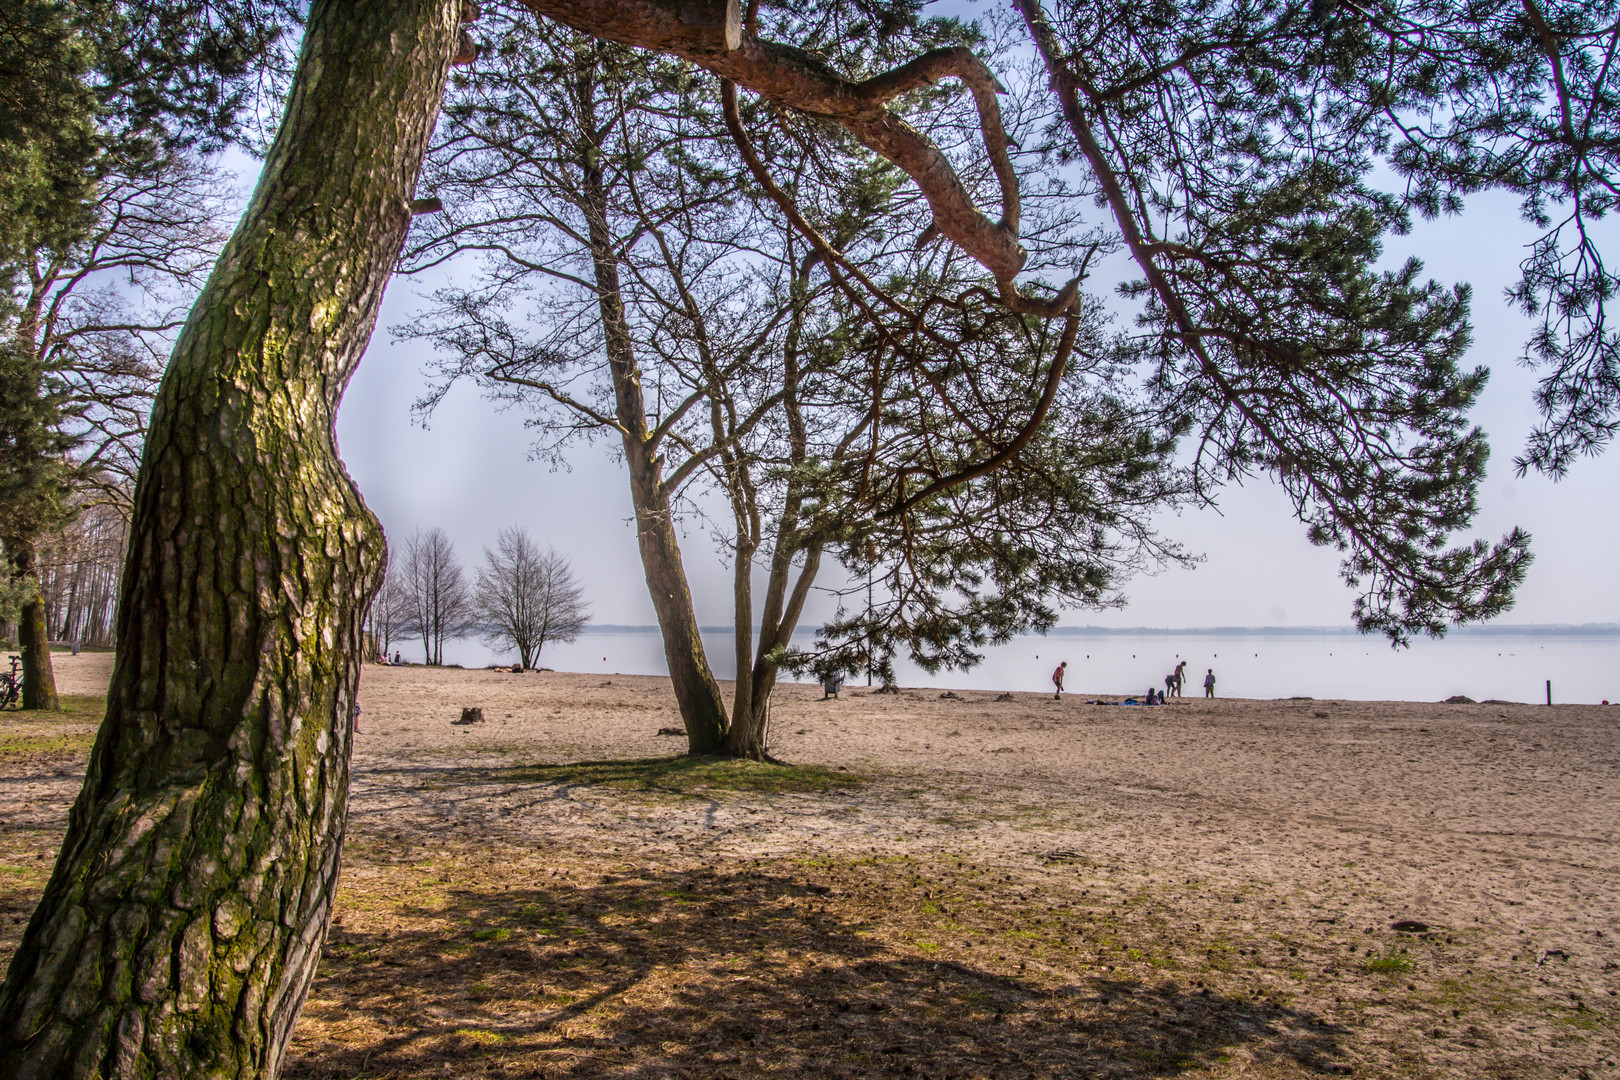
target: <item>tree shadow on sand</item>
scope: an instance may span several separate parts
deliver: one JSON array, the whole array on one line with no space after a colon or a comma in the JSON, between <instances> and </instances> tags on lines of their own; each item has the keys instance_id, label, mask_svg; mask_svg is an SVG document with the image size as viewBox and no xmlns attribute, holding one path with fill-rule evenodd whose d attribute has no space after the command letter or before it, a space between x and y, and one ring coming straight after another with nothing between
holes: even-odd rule
<instances>
[{"instance_id":1,"label":"tree shadow on sand","mask_svg":"<svg viewBox=\"0 0 1620 1080\"><path fill-rule=\"evenodd\" d=\"M448 1076L831 1077L909 1076L939 1078L1132 1077L1179 1074L1240 1053L1269 1076L1304 1076L1348 1073L1337 1047L1346 1030L1302 1012L1165 981L1150 985L1105 973L1004 975L939 954L902 955L830 912L825 887L794 882L781 873L642 872L584 887L564 882L450 882L434 901L390 903L386 914L351 912L349 928L335 926L317 984L295 1038L286 1075L295 1078Z\"/></svg>"}]
</instances>

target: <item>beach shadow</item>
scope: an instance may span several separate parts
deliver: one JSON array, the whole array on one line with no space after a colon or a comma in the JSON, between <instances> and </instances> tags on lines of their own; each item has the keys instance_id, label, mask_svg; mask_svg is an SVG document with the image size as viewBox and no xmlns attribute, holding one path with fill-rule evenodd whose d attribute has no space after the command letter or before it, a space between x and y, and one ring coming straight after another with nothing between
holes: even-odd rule
<instances>
[{"instance_id":1,"label":"beach shadow","mask_svg":"<svg viewBox=\"0 0 1620 1080\"><path fill-rule=\"evenodd\" d=\"M540 882L512 887L452 887L430 906L399 905L397 930L364 933L334 927L314 992L289 1054L287 1077L542 1076L709 1077L1148 1077L1207 1067L1238 1051L1276 1076L1347 1074L1338 1044L1348 1032L1305 1012L1164 981L1151 985L1101 972L1072 977L1002 974L943 955L901 956L830 911L824 887L769 873L646 872L592 886Z\"/></svg>"}]
</instances>

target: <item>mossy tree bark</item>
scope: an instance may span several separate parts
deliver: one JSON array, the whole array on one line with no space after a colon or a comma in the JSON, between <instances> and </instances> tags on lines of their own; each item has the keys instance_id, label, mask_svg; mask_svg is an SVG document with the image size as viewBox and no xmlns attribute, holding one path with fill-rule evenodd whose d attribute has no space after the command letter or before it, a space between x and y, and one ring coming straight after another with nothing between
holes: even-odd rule
<instances>
[{"instance_id":1,"label":"mossy tree bark","mask_svg":"<svg viewBox=\"0 0 1620 1080\"><path fill-rule=\"evenodd\" d=\"M0 990L0 1078L273 1077L313 976L336 883L344 827L353 704L358 685L362 616L383 564L383 537L337 458L332 422L343 390L367 343L389 273L408 226L417 173L459 38L459 0L315 0L284 120L254 198L180 336L157 398L136 494L108 707L55 869Z\"/></svg>"}]
</instances>

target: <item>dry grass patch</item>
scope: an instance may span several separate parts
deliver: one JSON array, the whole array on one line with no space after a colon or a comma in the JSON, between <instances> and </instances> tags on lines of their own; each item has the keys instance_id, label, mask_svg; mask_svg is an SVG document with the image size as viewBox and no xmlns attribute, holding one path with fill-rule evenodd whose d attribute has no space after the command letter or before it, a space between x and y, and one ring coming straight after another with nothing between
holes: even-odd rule
<instances>
[{"instance_id":1,"label":"dry grass patch","mask_svg":"<svg viewBox=\"0 0 1620 1080\"><path fill-rule=\"evenodd\" d=\"M1343 1029L1301 1010L1233 996L1160 974L1144 963L1064 972L1041 962L1043 942L1002 936L996 930L1031 917L1025 908L987 910L945 928L929 899L943 884L907 863L866 858L828 867L774 860L705 867L604 867L576 853L552 852L545 860L502 857L436 865L432 882L396 870L345 886L344 899L396 895L398 903L347 916L336 929L296 1041L292 1077L537 1076L910 1076L949 1077L1142 1076L1215 1070L1239 1058L1260 1075L1307 1076L1341 1071ZM981 947L958 945L963 933L986 938Z\"/></svg>"},{"instance_id":2,"label":"dry grass patch","mask_svg":"<svg viewBox=\"0 0 1620 1080\"><path fill-rule=\"evenodd\" d=\"M866 779L841 767L765 763L734 759L680 755L654 758L597 760L558 764L536 764L514 768L505 775L511 781L594 787L621 791L648 792L681 795L738 792L757 794L821 793L858 788Z\"/></svg>"},{"instance_id":3,"label":"dry grass patch","mask_svg":"<svg viewBox=\"0 0 1620 1080\"><path fill-rule=\"evenodd\" d=\"M49 877L65 824L65 815L45 806L53 796L76 791L106 704L103 695L62 695L60 712L0 710L0 776L7 798L7 811L16 808L20 813L7 813L0 831L0 955L9 957Z\"/></svg>"},{"instance_id":4,"label":"dry grass patch","mask_svg":"<svg viewBox=\"0 0 1620 1080\"><path fill-rule=\"evenodd\" d=\"M82 766L82 760L87 757L105 710L105 697L88 695L60 695L61 711L55 712L9 709L0 711L0 766L10 774L13 769L25 769L45 763Z\"/></svg>"}]
</instances>

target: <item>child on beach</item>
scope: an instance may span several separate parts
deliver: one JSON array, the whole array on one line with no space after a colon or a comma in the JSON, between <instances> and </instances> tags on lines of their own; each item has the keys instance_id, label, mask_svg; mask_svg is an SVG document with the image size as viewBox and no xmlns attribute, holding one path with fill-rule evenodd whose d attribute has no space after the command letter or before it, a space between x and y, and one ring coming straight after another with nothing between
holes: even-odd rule
<instances>
[{"instance_id":1,"label":"child on beach","mask_svg":"<svg viewBox=\"0 0 1620 1080\"><path fill-rule=\"evenodd\" d=\"M1067 661L1062 661L1054 671L1052 675L1052 680L1056 690L1054 697L1055 700L1060 699L1063 688L1063 681L1067 665Z\"/></svg>"},{"instance_id":2,"label":"child on beach","mask_svg":"<svg viewBox=\"0 0 1620 1080\"><path fill-rule=\"evenodd\" d=\"M1214 691L1216 680L1211 667L1207 672L1203 683L1206 698L1212 698L1215 696Z\"/></svg>"}]
</instances>

